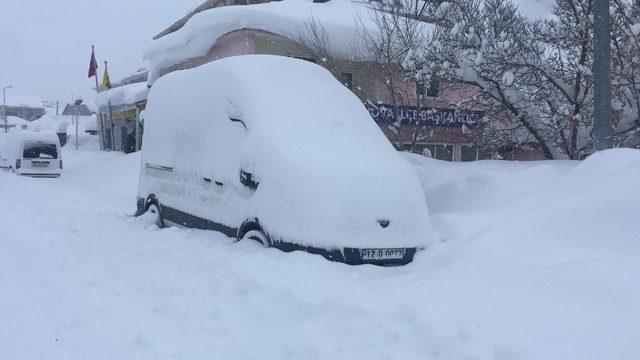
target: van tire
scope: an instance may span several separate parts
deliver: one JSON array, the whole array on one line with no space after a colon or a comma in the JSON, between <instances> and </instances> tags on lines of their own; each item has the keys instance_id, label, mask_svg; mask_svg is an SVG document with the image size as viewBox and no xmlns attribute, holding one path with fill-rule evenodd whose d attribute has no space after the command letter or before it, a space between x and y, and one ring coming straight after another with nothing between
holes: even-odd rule
<instances>
[{"instance_id":1,"label":"van tire","mask_svg":"<svg viewBox=\"0 0 640 360\"><path fill-rule=\"evenodd\" d=\"M268 235L264 231L256 218L251 220L247 220L242 224L238 230L237 236L237 240L240 241L247 239L251 239L260 243L265 247L271 247L271 241Z\"/></svg>"},{"instance_id":2,"label":"van tire","mask_svg":"<svg viewBox=\"0 0 640 360\"><path fill-rule=\"evenodd\" d=\"M158 227L159 228L164 228L165 226L162 215L161 211L161 207L159 202L154 195L150 195L147 199L145 203L145 209L146 207L145 213L149 212L155 214L156 214L156 218L155 223Z\"/></svg>"},{"instance_id":3,"label":"van tire","mask_svg":"<svg viewBox=\"0 0 640 360\"><path fill-rule=\"evenodd\" d=\"M270 247L270 242L268 237L260 230L250 230L243 236L242 240L249 239L259 242L262 246L266 248Z\"/></svg>"}]
</instances>

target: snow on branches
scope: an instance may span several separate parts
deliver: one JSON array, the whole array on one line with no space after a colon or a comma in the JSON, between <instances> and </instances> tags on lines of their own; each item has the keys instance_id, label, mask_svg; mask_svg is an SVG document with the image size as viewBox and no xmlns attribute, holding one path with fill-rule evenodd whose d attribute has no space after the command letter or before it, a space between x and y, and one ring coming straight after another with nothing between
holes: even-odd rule
<instances>
[{"instance_id":1,"label":"snow on branches","mask_svg":"<svg viewBox=\"0 0 640 360\"><path fill-rule=\"evenodd\" d=\"M592 0L557 0L551 17L541 20L532 20L522 15L516 6L509 0L454 0L445 2L433 2L427 5L424 17L437 25L421 48L407 51L407 57L403 63L407 71L419 81L427 81L434 75L453 85L474 87L477 91L463 100L483 106L489 120L472 131L476 141L481 147L494 149L507 145L536 145L549 158L563 158L578 159L592 152L593 90L592 68L593 54L591 44L593 33L593 17ZM612 0L612 46L613 52L614 130L617 146L639 147L640 143L638 137L640 99L638 86L640 69L638 65L640 16L637 4L632 4L627 0Z\"/></svg>"}]
</instances>

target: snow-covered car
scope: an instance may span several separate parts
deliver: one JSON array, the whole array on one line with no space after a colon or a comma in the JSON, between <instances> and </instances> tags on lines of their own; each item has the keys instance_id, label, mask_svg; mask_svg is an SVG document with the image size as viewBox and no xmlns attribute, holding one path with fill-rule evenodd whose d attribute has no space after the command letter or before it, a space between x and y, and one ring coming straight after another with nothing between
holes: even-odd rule
<instances>
[{"instance_id":1,"label":"snow-covered car","mask_svg":"<svg viewBox=\"0 0 640 360\"><path fill-rule=\"evenodd\" d=\"M145 118L145 126L136 215L151 214L159 225L175 225L219 231L231 237L256 240L266 246L288 251L301 250L322 255L328 259L353 264L403 264L411 261L417 249L426 247L434 237L424 196L418 177L412 168L390 144L358 98L322 67L306 61L276 56L250 55L221 59L194 69L171 73L159 79L150 91Z\"/></svg>"},{"instance_id":2,"label":"snow-covered car","mask_svg":"<svg viewBox=\"0 0 640 360\"><path fill-rule=\"evenodd\" d=\"M0 137L0 168L9 171L11 171L18 175L45 178L55 178L60 177L63 171L63 163L59 140L56 134L50 133L26 132L3 133Z\"/></svg>"}]
</instances>

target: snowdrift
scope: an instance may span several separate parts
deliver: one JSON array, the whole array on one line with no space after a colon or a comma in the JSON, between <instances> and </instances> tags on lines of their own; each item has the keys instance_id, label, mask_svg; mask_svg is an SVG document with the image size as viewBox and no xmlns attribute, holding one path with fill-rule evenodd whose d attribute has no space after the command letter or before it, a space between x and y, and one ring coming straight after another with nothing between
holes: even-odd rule
<instances>
[{"instance_id":1,"label":"snowdrift","mask_svg":"<svg viewBox=\"0 0 640 360\"><path fill-rule=\"evenodd\" d=\"M416 256L413 263L399 268L351 267L299 252L287 254L246 242L235 243L216 233L172 228L162 229L131 216L138 177L139 153L127 155L111 152L76 152L68 147L64 152L66 177L47 181L19 178L0 173L0 225L2 229L0 259L0 357L10 359L154 359L172 357L178 359L417 359L538 360L542 359L637 360L640 340L640 298L637 206L640 202L640 150L616 150L599 153L582 162L549 161L530 163L483 161L458 165L410 155L409 160L419 172L440 240Z\"/></svg>"}]
</instances>

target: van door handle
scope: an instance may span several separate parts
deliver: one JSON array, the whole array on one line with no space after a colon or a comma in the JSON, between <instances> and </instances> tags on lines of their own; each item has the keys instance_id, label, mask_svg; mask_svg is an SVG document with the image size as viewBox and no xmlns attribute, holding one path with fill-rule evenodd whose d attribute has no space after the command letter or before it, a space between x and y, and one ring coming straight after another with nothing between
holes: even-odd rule
<instances>
[{"instance_id":1,"label":"van door handle","mask_svg":"<svg viewBox=\"0 0 640 360\"><path fill-rule=\"evenodd\" d=\"M204 177L203 180L208 183L211 183L212 181L212 179L210 178ZM223 186L223 183L218 181L215 181L215 184L219 186Z\"/></svg>"}]
</instances>

